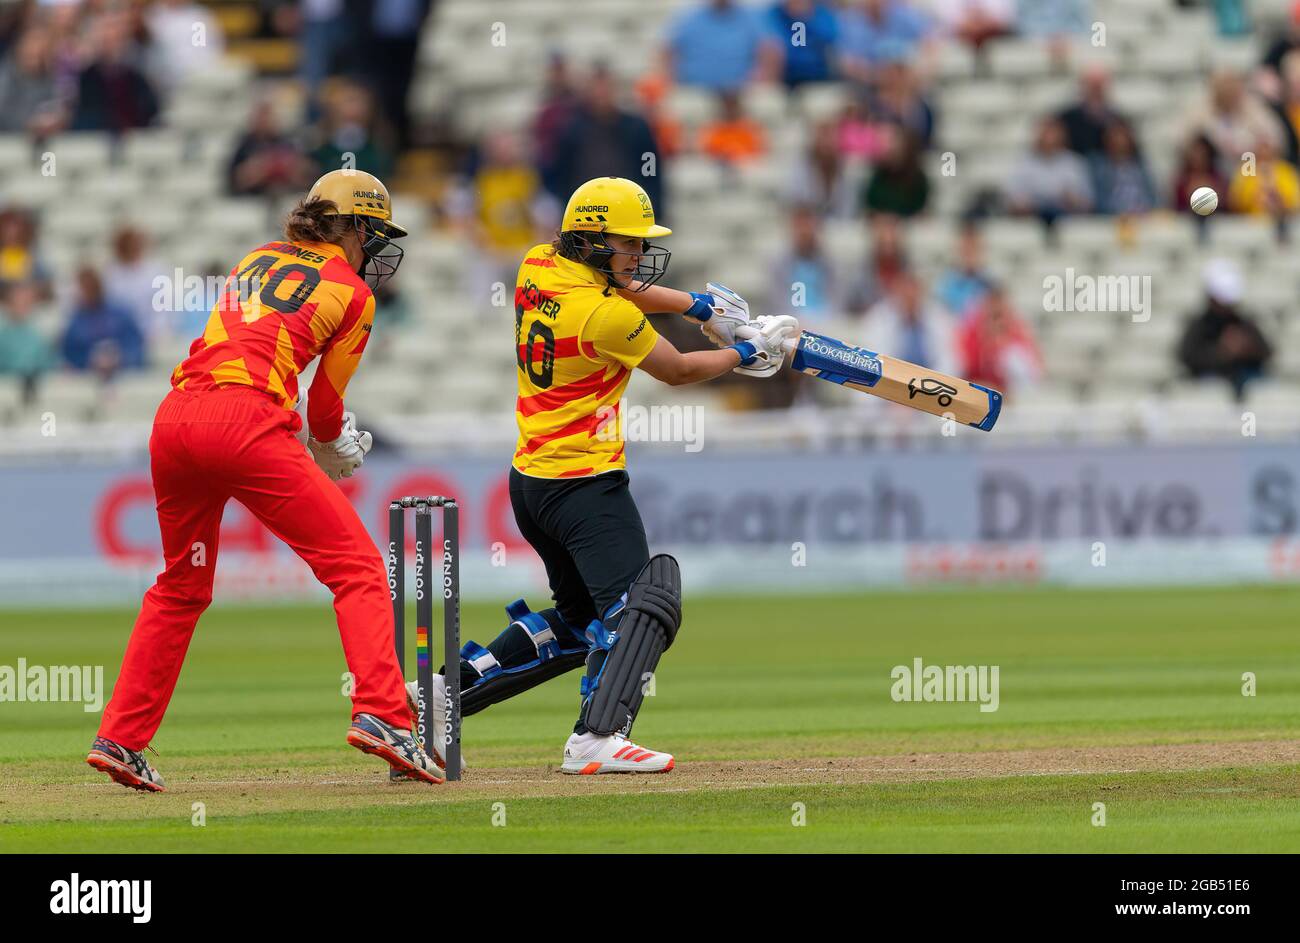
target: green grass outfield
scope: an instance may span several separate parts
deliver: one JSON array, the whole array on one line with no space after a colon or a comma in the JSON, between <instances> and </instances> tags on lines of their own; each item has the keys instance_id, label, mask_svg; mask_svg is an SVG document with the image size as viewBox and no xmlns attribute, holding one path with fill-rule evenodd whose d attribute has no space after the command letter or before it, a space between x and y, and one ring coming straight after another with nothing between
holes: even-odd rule
<instances>
[{"instance_id":1,"label":"green grass outfield","mask_svg":"<svg viewBox=\"0 0 1300 943\"><path fill-rule=\"evenodd\" d=\"M973 591L763 599L691 599L678 643L665 659L636 731L638 741L678 754L679 769L658 777L563 777L555 771L576 707L576 673L467 720L463 739L471 768L463 782L442 787L388 784L381 764L346 747L341 650L329 607L258 609L215 606L200 623L172 707L154 745L169 792L151 797L117 787L82 763L99 718L76 704L0 703L0 851L760 850L765 851L1300 851L1300 591L1282 588L1092 592L1059 590ZM0 665L104 665L110 687L134 612L49 611L0 613ZM974 703L894 703L889 670L917 657L936 665L999 665L1000 708L983 714ZM487 642L505 622L496 607L466 606L463 637ZM1256 697L1241 694L1245 671L1257 677ZM1105 804L1106 827L1091 825L1096 802Z\"/></svg>"}]
</instances>

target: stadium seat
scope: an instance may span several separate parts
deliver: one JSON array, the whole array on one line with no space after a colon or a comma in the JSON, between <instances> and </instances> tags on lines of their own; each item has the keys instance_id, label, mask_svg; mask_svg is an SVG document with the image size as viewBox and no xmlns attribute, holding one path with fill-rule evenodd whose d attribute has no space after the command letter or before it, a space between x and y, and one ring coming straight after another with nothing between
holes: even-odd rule
<instances>
[{"instance_id":1,"label":"stadium seat","mask_svg":"<svg viewBox=\"0 0 1300 943\"><path fill-rule=\"evenodd\" d=\"M124 139L121 155L123 165L138 173L145 172L151 174L158 172L173 173L182 167L185 150L185 139L181 133L170 129L151 129L137 131Z\"/></svg>"},{"instance_id":2,"label":"stadium seat","mask_svg":"<svg viewBox=\"0 0 1300 943\"><path fill-rule=\"evenodd\" d=\"M1276 229L1269 220L1259 217L1224 214L1216 217L1208 228L1209 246L1215 250L1227 250L1239 252L1271 253L1276 245Z\"/></svg>"},{"instance_id":3,"label":"stadium seat","mask_svg":"<svg viewBox=\"0 0 1300 943\"><path fill-rule=\"evenodd\" d=\"M5 133L0 135L0 166L13 168L33 166L36 159L36 150L31 141L26 135Z\"/></svg>"},{"instance_id":4,"label":"stadium seat","mask_svg":"<svg viewBox=\"0 0 1300 943\"><path fill-rule=\"evenodd\" d=\"M90 175L98 174L111 163L113 154L112 142L107 134L91 132L74 132L60 135L47 142L41 152L53 155L55 174Z\"/></svg>"}]
</instances>

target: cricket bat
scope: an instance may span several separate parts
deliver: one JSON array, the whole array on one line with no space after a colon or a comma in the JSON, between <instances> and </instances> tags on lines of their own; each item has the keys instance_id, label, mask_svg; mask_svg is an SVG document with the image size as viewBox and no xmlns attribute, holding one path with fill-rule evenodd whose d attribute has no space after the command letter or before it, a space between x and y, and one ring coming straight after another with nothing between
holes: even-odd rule
<instances>
[{"instance_id":1,"label":"cricket bat","mask_svg":"<svg viewBox=\"0 0 1300 943\"><path fill-rule=\"evenodd\" d=\"M950 416L957 421L990 432L999 417L1003 397L998 391L805 330L799 338L785 341L785 347L793 352L792 369L834 383L938 416Z\"/></svg>"}]
</instances>

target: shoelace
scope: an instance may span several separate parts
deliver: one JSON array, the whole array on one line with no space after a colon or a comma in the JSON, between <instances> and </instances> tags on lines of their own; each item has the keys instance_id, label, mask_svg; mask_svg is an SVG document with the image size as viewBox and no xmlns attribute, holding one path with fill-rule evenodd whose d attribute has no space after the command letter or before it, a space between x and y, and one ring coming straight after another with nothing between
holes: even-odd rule
<instances>
[{"instance_id":1,"label":"shoelace","mask_svg":"<svg viewBox=\"0 0 1300 943\"><path fill-rule=\"evenodd\" d=\"M132 756L134 770L138 773L142 773L146 772L150 769L150 765L144 756L144 752L147 751L156 757L162 755L148 743L143 750L139 752L128 751Z\"/></svg>"}]
</instances>

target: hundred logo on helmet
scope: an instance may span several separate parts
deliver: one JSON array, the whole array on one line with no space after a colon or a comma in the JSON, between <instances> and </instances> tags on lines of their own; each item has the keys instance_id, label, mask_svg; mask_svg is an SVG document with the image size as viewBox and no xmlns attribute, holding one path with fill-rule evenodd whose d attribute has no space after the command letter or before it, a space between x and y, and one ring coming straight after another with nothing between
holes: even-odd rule
<instances>
[{"instance_id":1,"label":"hundred logo on helmet","mask_svg":"<svg viewBox=\"0 0 1300 943\"><path fill-rule=\"evenodd\" d=\"M650 239L671 234L671 229L656 224L652 203L642 187L627 178L599 177L588 181L577 188L571 196L565 211L559 238L559 251L565 258L585 264L606 276L609 290L629 287L640 292L660 280L666 272L671 254L669 250L651 243ZM632 276L639 284L633 287L620 283L611 266L614 255L636 255L638 265ZM605 238L606 234L641 238L640 251L616 250Z\"/></svg>"}]
</instances>

